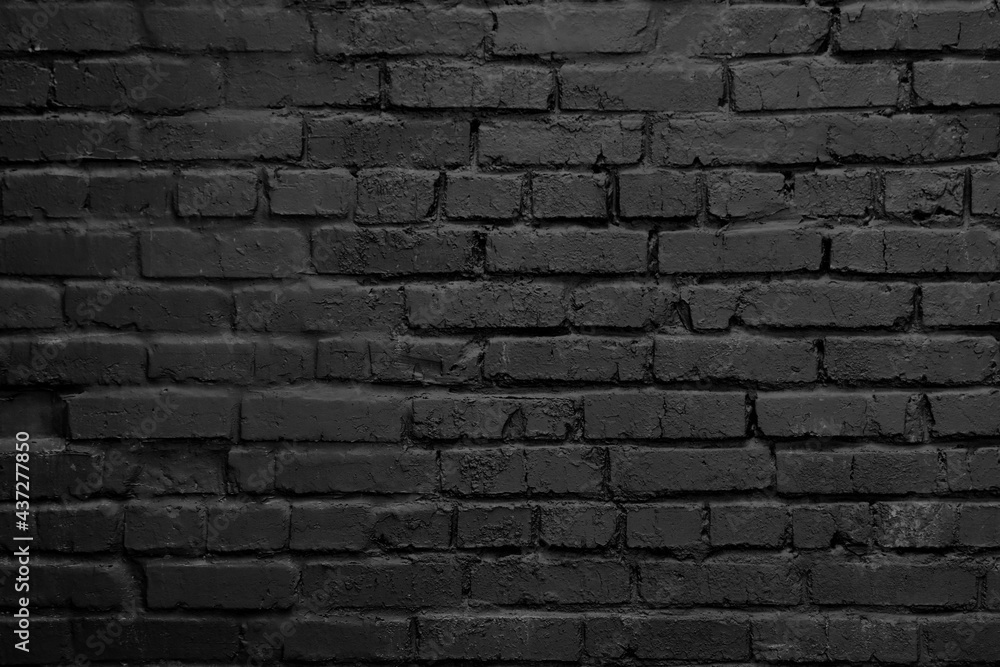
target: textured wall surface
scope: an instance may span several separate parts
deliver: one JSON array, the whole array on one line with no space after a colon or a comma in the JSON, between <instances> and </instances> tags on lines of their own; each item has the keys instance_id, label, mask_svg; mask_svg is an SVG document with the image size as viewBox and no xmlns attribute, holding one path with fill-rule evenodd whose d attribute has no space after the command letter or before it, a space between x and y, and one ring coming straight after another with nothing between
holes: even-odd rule
<instances>
[{"instance_id":1,"label":"textured wall surface","mask_svg":"<svg viewBox=\"0 0 1000 667\"><path fill-rule=\"evenodd\" d=\"M997 384L1000 267L998 138L1000 15L990 3L641 2L407 3L224 0L197 3L112 0L0 4L0 425L0 534L13 545L17 431L31 433L31 653L14 649L16 559L0 557L0 663L300 664L305 663L587 664L982 663L1000 662L1000 394Z\"/></svg>"}]
</instances>

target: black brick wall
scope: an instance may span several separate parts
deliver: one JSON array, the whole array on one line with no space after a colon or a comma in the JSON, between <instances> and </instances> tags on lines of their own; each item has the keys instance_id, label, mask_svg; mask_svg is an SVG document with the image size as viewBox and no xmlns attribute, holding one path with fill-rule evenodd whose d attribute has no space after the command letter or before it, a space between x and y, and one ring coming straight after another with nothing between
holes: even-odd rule
<instances>
[{"instance_id":1,"label":"black brick wall","mask_svg":"<svg viewBox=\"0 0 1000 667\"><path fill-rule=\"evenodd\" d=\"M1000 660L1000 410L997 328L1000 323L1000 13L986 2L523 1L498 2L3 0L0 6L0 534L12 535L16 431L32 433L31 654L13 649L16 559L0 557L3 664L549 664L994 664Z\"/></svg>"}]
</instances>

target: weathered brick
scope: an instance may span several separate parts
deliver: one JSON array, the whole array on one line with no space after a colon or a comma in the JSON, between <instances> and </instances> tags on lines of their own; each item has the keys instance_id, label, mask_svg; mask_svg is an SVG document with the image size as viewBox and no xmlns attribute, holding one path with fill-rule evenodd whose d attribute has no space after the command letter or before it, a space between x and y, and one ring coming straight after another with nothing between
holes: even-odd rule
<instances>
[{"instance_id":1,"label":"weathered brick","mask_svg":"<svg viewBox=\"0 0 1000 667\"><path fill-rule=\"evenodd\" d=\"M963 205L965 174L965 169L936 169L932 170L888 170L884 172L885 194L885 209L888 214L902 217L908 223L914 217L923 217L936 215L949 216L957 216L962 213Z\"/></svg>"},{"instance_id":2,"label":"weathered brick","mask_svg":"<svg viewBox=\"0 0 1000 667\"><path fill-rule=\"evenodd\" d=\"M610 120L573 116L562 116L557 119L533 120L491 120L483 123L479 129L480 165L543 165L562 166L566 165L625 164L637 162L641 156L642 140L642 120L632 116Z\"/></svg>"},{"instance_id":3,"label":"weathered brick","mask_svg":"<svg viewBox=\"0 0 1000 667\"><path fill-rule=\"evenodd\" d=\"M168 6L152 6L145 9L143 18L152 46L187 51L219 50L230 51L293 51L311 48L312 38L307 17L301 12L288 11L273 5L256 4L248 6L232 5L206 6L190 5Z\"/></svg>"},{"instance_id":4,"label":"weathered brick","mask_svg":"<svg viewBox=\"0 0 1000 667\"><path fill-rule=\"evenodd\" d=\"M561 439L568 433L574 420L574 402L570 399L487 397L456 397L444 398L420 397L413 399L413 436L420 438L445 440L463 438L486 439Z\"/></svg>"},{"instance_id":5,"label":"weathered brick","mask_svg":"<svg viewBox=\"0 0 1000 667\"><path fill-rule=\"evenodd\" d=\"M687 607L691 606L794 605L801 601L803 596L803 577L792 559L781 557L769 557L760 559L748 559L714 558L699 563L661 560L641 563L640 595L650 604L656 606Z\"/></svg>"},{"instance_id":6,"label":"weathered brick","mask_svg":"<svg viewBox=\"0 0 1000 667\"><path fill-rule=\"evenodd\" d=\"M1000 322L1000 300L994 305L995 295L999 296L997 284L992 282L974 283L941 282L924 284L921 288L921 301L923 320L927 326L937 327L988 326Z\"/></svg>"},{"instance_id":7,"label":"weathered brick","mask_svg":"<svg viewBox=\"0 0 1000 667\"><path fill-rule=\"evenodd\" d=\"M607 217L607 178L601 174L580 174L540 173L532 176L532 209L534 217L540 219L555 219L564 218L583 219L592 218L603 219Z\"/></svg>"},{"instance_id":8,"label":"weathered brick","mask_svg":"<svg viewBox=\"0 0 1000 667\"><path fill-rule=\"evenodd\" d=\"M369 106L377 103L379 94L379 71L374 63L359 63L353 64L304 60L297 58L252 55L231 58L226 71L227 83L226 102L238 107L318 106L323 105L346 106Z\"/></svg>"},{"instance_id":9,"label":"weathered brick","mask_svg":"<svg viewBox=\"0 0 1000 667\"><path fill-rule=\"evenodd\" d=\"M692 172L670 171L622 171L618 177L618 204L620 216L627 218L673 218L694 216L700 208L700 196L697 173Z\"/></svg>"},{"instance_id":10,"label":"weathered brick","mask_svg":"<svg viewBox=\"0 0 1000 667\"><path fill-rule=\"evenodd\" d=\"M627 543L630 548L681 548L695 546L701 542L703 526L703 510L701 506L673 504L667 505L654 505L647 504L629 507L627 511Z\"/></svg>"},{"instance_id":11,"label":"weathered brick","mask_svg":"<svg viewBox=\"0 0 1000 667\"><path fill-rule=\"evenodd\" d=\"M403 296L395 286L361 286L351 283L314 279L274 285L259 284L237 289L235 295L237 329L270 332L288 332L315 331L325 332L346 331L390 330L401 325L403 316Z\"/></svg>"},{"instance_id":12,"label":"weathered brick","mask_svg":"<svg viewBox=\"0 0 1000 667\"><path fill-rule=\"evenodd\" d=\"M656 378L665 381L729 380L773 383L814 381L818 374L818 360L814 342L807 339L777 339L758 337L707 337L657 336L653 367Z\"/></svg>"},{"instance_id":13,"label":"weathered brick","mask_svg":"<svg viewBox=\"0 0 1000 667\"><path fill-rule=\"evenodd\" d=\"M908 406L919 397L903 392L855 393L833 391L818 392L785 392L763 393L758 396L756 402L758 425L763 433L770 436L785 437L819 436L824 437L863 437L903 435L907 430Z\"/></svg>"},{"instance_id":14,"label":"weathered brick","mask_svg":"<svg viewBox=\"0 0 1000 667\"><path fill-rule=\"evenodd\" d=\"M348 171L339 169L317 170L286 169L281 168L274 171L269 177L268 186L271 212L280 215L318 215L340 217L345 217L353 210L356 193L355 180Z\"/></svg>"},{"instance_id":15,"label":"weathered brick","mask_svg":"<svg viewBox=\"0 0 1000 667\"><path fill-rule=\"evenodd\" d=\"M377 167L404 167L427 168L455 166L468 161L469 127L467 122L455 120L437 120L401 117L365 116L356 113L310 118L307 124L309 157L312 161L325 166L370 168Z\"/></svg>"},{"instance_id":16,"label":"weathered brick","mask_svg":"<svg viewBox=\"0 0 1000 667\"><path fill-rule=\"evenodd\" d=\"M417 625L422 639L419 651L420 658L434 660L471 660L556 661L565 662L578 660L582 649L582 622L580 617L560 614L520 614L490 615L469 614L461 615L428 614L417 617Z\"/></svg>"},{"instance_id":17,"label":"weathered brick","mask_svg":"<svg viewBox=\"0 0 1000 667\"><path fill-rule=\"evenodd\" d=\"M556 327L566 318L563 287L552 283L516 281L507 283L491 282L440 283L433 285L413 285L405 287L408 322L415 328L445 329L456 328L494 328Z\"/></svg>"},{"instance_id":18,"label":"weathered brick","mask_svg":"<svg viewBox=\"0 0 1000 667\"><path fill-rule=\"evenodd\" d=\"M458 547L469 548L482 548L512 546L526 546L531 543L531 508L526 506L506 505L461 505L458 510L456 541Z\"/></svg>"},{"instance_id":19,"label":"weathered brick","mask_svg":"<svg viewBox=\"0 0 1000 667\"><path fill-rule=\"evenodd\" d=\"M696 391L660 392L631 392L590 394L584 398L585 437L593 439L620 438L657 439L712 438L741 437L746 432L745 395L741 392L706 392Z\"/></svg>"},{"instance_id":20,"label":"weathered brick","mask_svg":"<svg viewBox=\"0 0 1000 667\"><path fill-rule=\"evenodd\" d=\"M646 272L648 236L645 232L613 228L597 230L535 230L519 229L489 231L486 241L486 268L492 273L544 274L549 273L604 273L621 274Z\"/></svg>"},{"instance_id":21,"label":"weathered brick","mask_svg":"<svg viewBox=\"0 0 1000 667\"><path fill-rule=\"evenodd\" d=\"M487 345L483 363L484 374L488 377L509 378L515 380L606 381L629 381L642 380L646 375L648 360L652 354L652 344L648 341L631 339L583 337L574 336L553 338L494 338Z\"/></svg>"},{"instance_id":22,"label":"weathered brick","mask_svg":"<svg viewBox=\"0 0 1000 667\"><path fill-rule=\"evenodd\" d=\"M811 568L811 596L820 605L840 605L847 604L881 606L896 605L911 607L960 607L974 605L976 597L976 578L974 573L954 564L916 564L887 559L874 562L820 563Z\"/></svg>"},{"instance_id":23,"label":"weathered brick","mask_svg":"<svg viewBox=\"0 0 1000 667\"><path fill-rule=\"evenodd\" d=\"M188 229L174 229L164 228L144 232L141 237L143 275L154 278L195 277L226 278L284 278L300 271L308 260L308 238L295 228L244 228L226 232L201 232Z\"/></svg>"},{"instance_id":24,"label":"weathered brick","mask_svg":"<svg viewBox=\"0 0 1000 667\"><path fill-rule=\"evenodd\" d=\"M354 10L314 14L313 19L317 34L316 45L319 53L334 55L401 55L418 54L469 55L480 52L490 26L490 17L485 8L456 7L445 10L403 7L360 7Z\"/></svg>"},{"instance_id":25,"label":"weathered brick","mask_svg":"<svg viewBox=\"0 0 1000 667\"><path fill-rule=\"evenodd\" d=\"M151 561L145 565L147 605L151 608L168 608L175 607L229 609L265 609L286 608L292 606L294 589L299 575L298 568L287 562L277 561L260 562L232 561L195 562Z\"/></svg>"},{"instance_id":26,"label":"weathered brick","mask_svg":"<svg viewBox=\"0 0 1000 667\"><path fill-rule=\"evenodd\" d=\"M933 5L924 7L902 8L891 5L875 5L858 2L845 6L841 13L838 49L845 51L919 50L924 51L995 49L999 44L995 31L1000 22L989 6L984 4L961 6Z\"/></svg>"},{"instance_id":27,"label":"weathered brick","mask_svg":"<svg viewBox=\"0 0 1000 667\"><path fill-rule=\"evenodd\" d=\"M521 207L521 196L524 178L515 175L454 172L447 176L447 196L445 208L448 217L460 219L508 219L516 217Z\"/></svg>"},{"instance_id":28,"label":"weathered brick","mask_svg":"<svg viewBox=\"0 0 1000 667\"><path fill-rule=\"evenodd\" d=\"M713 111L719 108L723 93L723 72L719 66L635 65L584 64L563 66L560 70L560 107L564 109L578 109L693 112L698 111Z\"/></svg>"},{"instance_id":29,"label":"weathered brick","mask_svg":"<svg viewBox=\"0 0 1000 667\"><path fill-rule=\"evenodd\" d=\"M352 442L395 442L401 438L402 422L407 409L403 400L397 397L331 388L296 388L248 392L242 399L240 434L244 440L322 440Z\"/></svg>"},{"instance_id":30,"label":"weathered brick","mask_svg":"<svg viewBox=\"0 0 1000 667\"><path fill-rule=\"evenodd\" d=\"M796 209L807 215L816 217L863 216L873 205L873 185L871 172L864 169L831 170L833 169L800 174L795 177L794 203Z\"/></svg>"},{"instance_id":31,"label":"weathered brick","mask_svg":"<svg viewBox=\"0 0 1000 667\"><path fill-rule=\"evenodd\" d=\"M712 171L707 175L706 186L708 193L709 212L715 216L725 218L742 218L746 217L761 218L770 217L783 212L787 209L785 190L785 179L782 174L770 173L720 171Z\"/></svg>"},{"instance_id":32,"label":"weathered brick","mask_svg":"<svg viewBox=\"0 0 1000 667\"><path fill-rule=\"evenodd\" d=\"M770 61L748 62L732 67L732 94L734 106L739 111L750 111L839 107L887 107L896 105L902 71L891 63L838 63L815 60L801 60L777 64Z\"/></svg>"},{"instance_id":33,"label":"weathered brick","mask_svg":"<svg viewBox=\"0 0 1000 667\"><path fill-rule=\"evenodd\" d=\"M657 46L658 52L688 56L729 56L816 53L822 49L830 30L830 10L817 6L750 4L739 4L723 7L685 3L662 7Z\"/></svg>"},{"instance_id":34,"label":"weathered brick","mask_svg":"<svg viewBox=\"0 0 1000 667\"><path fill-rule=\"evenodd\" d=\"M824 342L824 367L829 377L835 380L849 383L888 381L897 383L972 384L986 380L995 374L998 354L997 341L991 337L944 336L937 337L827 337Z\"/></svg>"},{"instance_id":35,"label":"weathered brick","mask_svg":"<svg viewBox=\"0 0 1000 667\"><path fill-rule=\"evenodd\" d=\"M386 558L371 558L361 561L344 561L308 564L303 568L301 584L304 590L326 590L331 598L327 606L357 608L400 608L409 609L456 605L462 594L461 573L456 562L450 559L399 560Z\"/></svg>"},{"instance_id":36,"label":"weathered brick","mask_svg":"<svg viewBox=\"0 0 1000 667\"><path fill-rule=\"evenodd\" d=\"M277 456L275 485L278 490L295 494L324 493L361 493L365 492L398 493L430 493L438 487L438 469L434 452L427 450L394 448L383 445L369 446L335 447L325 445L316 448L300 449L293 448L280 451Z\"/></svg>"},{"instance_id":37,"label":"weathered brick","mask_svg":"<svg viewBox=\"0 0 1000 667\"><path fill-rule=\"evenodd\" d=\"M648 47L652 34L647 31L651 9L642 5L622 7L555 5L551 6L513 6L499 8L494 14L497 26L493 38L493 51L499 55L517 55L563 53L636 53Z\"/></svg>"},{"instance_id":38,"label":"weathered brick","mask_svg":"<svg viewBox=\"0 0 1000 667\"><path fill-rule=\"evenodd\" d=\"M470 598L488 603L529 605L548 604L605 604L626 602L629 592L629 567L622 562L599 560L553 560L530 557L511 557L490 561L482 561L472 567Z\"/></svg>"},{"instance_id":39,"label":"weathered brick","mask_svg":"<svg viewBox=\"0 0 1000 667\"><path fill-rule=\"evenodd\" d=\"M353 227L328 227L315 230L312 237L314 264L318 272L340 274L404 275L431 273L471 273L475 266L479 235L474 231L454 229L417 230L389 229L369 229Z\"/></svg>"},{"instance_id":40,"label":"weathered brick","mask_svg":"<svg viewBox=\"0 0 1000 667\"><path fill-rule=\"evenodd\" d=\"M611 481L614 487L627 495L646 496L653 494L674 494L685 491L728 491L762 489L772 485L773 467L768 451L757 448L657 449L623 447L611 450Z\"/></svg>"},{"instance_id":41,"label":"weathered brick","mask_svg":"<svg viewBox=\"0 0 1000 667\"><path fill-rule=\"evenodd\" d=\"M710 537L713 546L739 545L762 547L778 547L783 544L789 521L789 509L783 505L763 504L712 504L709 511Z\"/></svg>"},{"instance_id":42,"label":"weathered brick","mask_svg":"<svg viewBox=\"0 0 1000 667\"><path fill-rule=\"evenodd\" d=\"M606 548L615 541L618 513L616 506L590 503L555 503L541 506L539 536L542 543L551 546L564 548L585 549ZM529 475L531 462L529 451Z\"/></svg>"},{"instance_id":43,"label":"weathered brick","mask_svg":"<svg viewBox=\"0 0 1000 667\"><path fill-rule=\"evenodd\" d=\"M88 390L67 398L69 429L73 437L84 439L113 438L230 438L233 434L233 419L237 405L235 395L224 389L176 388L148 388Z\"/></svg>"},{"instance_id":44,"label":"weathered brick","mask_svg":"<svg viewBox=\"0 0 1000 667\"><path fill-rule=\"evenodd\" d=\"M424 62L395 64L389 68L389 85L388 99L394 106L420 108L485 108L508 109L546 109L554 90L552 74L547 70L538 66L502 65L475 66L430 61Z\"/></svg>"},{"instance_id":45,"label":"weathered brick","mask_svg":"<svg viewBox=\"0 0 1000 667\"><path fill-rule=\"evenodd\" d=\"M660 274L691 273L735 273L795 271L819 269L822 257L822 238L818 230L804 230L774 229L770 230L752 230L718 233L696 230L664 232L658 235L659 245L658 269Z\"/></svg>"}]
</instances>

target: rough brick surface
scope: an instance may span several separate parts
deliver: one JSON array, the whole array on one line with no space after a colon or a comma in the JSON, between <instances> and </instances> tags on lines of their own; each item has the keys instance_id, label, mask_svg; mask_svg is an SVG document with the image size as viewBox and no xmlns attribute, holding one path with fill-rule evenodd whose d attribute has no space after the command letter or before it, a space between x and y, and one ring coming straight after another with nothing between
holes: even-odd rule
<instances>
[{"instance_id":1,"label":"rough brick surface","mask_svg":"<svg viewBox=\"0 0 1000 667\"><path fill-rule=\"evenodd\" d=\"M911 665L915 667L1000 664L1000 344L1000 12L987 0L652 0L453 2L315 0L0 0L0 542L0 663L54 665L403 665L411 667ZM30 433L29 541L9 542L26 489L16 484L26 456L12 447L17 431ZM16 590L21 565L11 549L31 544L30 589ZM30 654L14 645L20 606L30 608Z\"/></svg>"}]
</instances>

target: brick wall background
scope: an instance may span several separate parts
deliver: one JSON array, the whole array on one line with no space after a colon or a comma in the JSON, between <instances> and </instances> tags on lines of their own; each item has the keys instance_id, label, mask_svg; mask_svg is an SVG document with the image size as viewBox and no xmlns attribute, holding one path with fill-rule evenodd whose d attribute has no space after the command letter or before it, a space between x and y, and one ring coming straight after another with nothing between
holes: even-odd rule
<instances>
[{"instance_id":1,"label":"brick wall background","mask_svg":"<svg viewBox=\"0 0 1000 667\"><path fill-rule=\"evenodd\" d=\"M12 649L15 560L2 559L3 663L395 663L765 664L796 663L994 664L1000 657L1000 465L996 327L1000 322L999 15L992 3L598 2L135 2L4 2L0 8L0 196L0 400L3 533L13 524L14 432L32 433L32 653Z\"/></svg>"}]
</instances>

